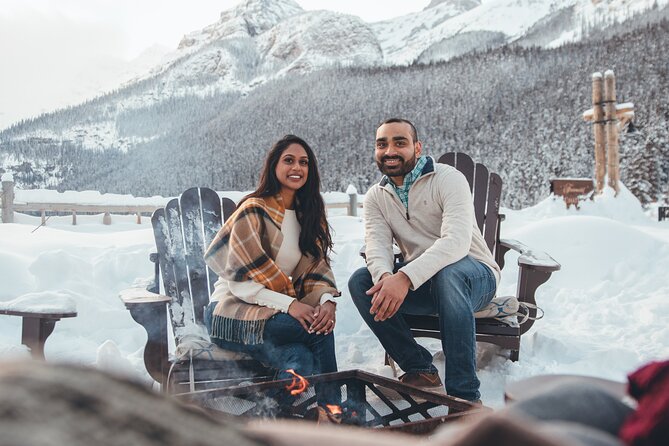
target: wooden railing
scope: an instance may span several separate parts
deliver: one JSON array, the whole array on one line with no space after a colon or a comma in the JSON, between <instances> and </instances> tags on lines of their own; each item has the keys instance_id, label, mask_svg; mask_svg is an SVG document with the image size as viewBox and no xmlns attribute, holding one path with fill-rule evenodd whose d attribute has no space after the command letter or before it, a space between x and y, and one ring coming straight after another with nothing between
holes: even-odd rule
<instances>
[{"instance_id":1,"label":"wooden railing","mask_svg":"<svg viewBox=\"0 0 669 446\"><path fill-rule=\"evenodd\" d=\"M73 226L77 224L77 214L103 214L102 223L108 225L112 223L111 214L136 214L136 223L141 224L142 215L150 216L155 210L165 206L155 205L131 205L93 204L32 202L28 203L15 203L14 198L14 181L2 181L2 223L10 223L14 222L14 212L31 212L40 213L42 225L46 224L47 212L66 213L71 213ZM357 202L357 192L349 194L349 203L332 203L325 205L329 209L347 209L347 216L358 216L358 209L363 206Z\"/></svg>"},{"instance_id":2,"label":"wooden railing","mask_svg":"<svg viewBox=\"0 0 669 446\"><path fill-rule=\"evenodd\" d=\"M66 203L13 203L13 212L39 212L41 215L41 223L46 224L46 212L71 213L73 226L77 224L77 214L87 213L88 214L103 214L103 218L102 223L107 225L111 224L111 214L136 214L136 224L141 224L141 220L142 214L150 215L161 206L139 205L97 205Z\"/></svg>"}]
</instances>

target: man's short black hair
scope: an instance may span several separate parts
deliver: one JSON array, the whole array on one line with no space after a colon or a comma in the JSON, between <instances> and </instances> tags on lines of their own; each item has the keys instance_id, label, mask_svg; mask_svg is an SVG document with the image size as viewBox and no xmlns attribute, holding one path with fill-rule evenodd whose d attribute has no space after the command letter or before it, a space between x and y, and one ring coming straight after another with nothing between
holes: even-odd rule
<instances>
[{"instance_id":1,"label":"man's short black hair","mask_svg":"<svg viewBox=\"0 0 669 446\"><path fill-rule=\"evenodd\" d=\"M418 141L417 131L416 128L413 123L408 120L400 118L391 118L382 122L377 128L383 125L393 123L405 123L409 125L411 127L412 131L412 135L413 141L414 143Z\"/></svg>"}]
</instances>

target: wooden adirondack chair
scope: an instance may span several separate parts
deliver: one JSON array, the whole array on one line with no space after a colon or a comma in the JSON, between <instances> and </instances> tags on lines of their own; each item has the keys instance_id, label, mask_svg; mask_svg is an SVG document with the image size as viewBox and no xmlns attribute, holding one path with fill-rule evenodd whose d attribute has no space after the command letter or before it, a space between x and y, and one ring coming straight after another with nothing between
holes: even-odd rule
<instances>
[{"instance_id":1,"label":"wooden adirondack chair","mask_svg":"<svg viewBox=\"0 0 669 446\"><path fill-rule=\"evenodd\" d=\"M537 314L535 295L537 288L548 280L553 272L560 269L560 264L545 253L532 250L518 241L500 239L500 229L503 215L499 214L502 180L498 174L489 172L485 166L472 160L467 154L460 152L450 152L441 156L437 162L451 165L464 174L468 181L472 192L477 223L480 230L498 265L503 269L505 254L512 249L520 253L518 260L519 270L516 297L520 303L530 304L523 307L529 314L527 320L517 328L493 318L476 318L476 341L495 344L510 350L510 359L516 362L519 358L520 338L533 324ZM438 316L402 315L410 326L414 337L428 337L440 339ZM386 364L394 365L386 352Z\"/></svg>"},{"instance_id":2,"label":"wooden adirondack chair","mask_svg":"<svg viewBox=\"0 0 669 446\"><path fill-rule=\"evenodd\" d=\"M150 375L168 392L176 392L224 386L226 380L270 374L270 370L248 356L223 350L211 343L203 319L204 309L208 303L217 275L206 266L203 256L206 249L226 218L235 210L235 204L228 198L220 198L216 192L207 188L192 188L185 191L179 198L172 199L165 207L154 212L151 218L157 250L149 259L156 264L154 283L146 289L134 289L122 291L120 296L134 319L146 329L148 336L144 354L145 365ZM176 347L175 354L170 357L168 350L168 315L171 322ZM163 293L159 295L159 285L162 276Z\"/></svg>"}]
</instances>

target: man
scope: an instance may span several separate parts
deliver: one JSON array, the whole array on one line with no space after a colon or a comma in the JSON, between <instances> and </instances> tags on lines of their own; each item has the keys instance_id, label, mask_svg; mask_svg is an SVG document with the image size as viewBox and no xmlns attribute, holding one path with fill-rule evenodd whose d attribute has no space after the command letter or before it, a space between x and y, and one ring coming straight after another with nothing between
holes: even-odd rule
<instances>
[{"instance_id":1,"label":"man","mask_svg":"<svg viewBox=\"0 0 669 446\"><path fill-rule=\"evenodd\" d=\"M421 156L422 147L413 124L407 120L394 118L382 123L376 132L375 161L384 175L380 183L373 185L367 193L364 206L367 267L359 269L349 279L349 289L356 307L388 353L406 373L399 378L402 382L423 387L441 387L441 381L428 350L416 343L402 314L438 314L442 345L445 358L445 386L447 394L480 403L479 381L476 375L475 312L490 302L495 293L501 273L476 224L471 193L466 178L453 167L436 163L429 157ZM399 246L406 262L394 265L393 238Z\"/></svg>"}]
</instances>

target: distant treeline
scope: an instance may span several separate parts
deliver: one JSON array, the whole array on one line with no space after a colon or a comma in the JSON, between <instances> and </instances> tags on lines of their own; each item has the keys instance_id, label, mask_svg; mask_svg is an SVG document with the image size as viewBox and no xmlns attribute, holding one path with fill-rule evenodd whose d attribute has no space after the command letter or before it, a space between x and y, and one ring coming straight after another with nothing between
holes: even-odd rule
<instances>
[{"instance_id":1,"label":"distant treeline","mask_svg":"<svg viewBox=\"0 0 669 446\"><path fill-rule=\"evenodd\" d=\"M266 83L247 94L184 95L162 102L127 109L116 117L116 127L121 138L153 138L124 153L112 148L100 151L83 150L75 143L49 140L12 142L11 138L40 128L63 129L78 123L112 117L115 102L129 100L160 82L160 76L75 107L17 125L0 134L0 160L10 154L15 164L24 166L17 180L29 186L79 190L92 189L107 192L172 196L195 184L222 190L245 190L253 188L266 151L282 134L293 133L304 137L316 151L322 172L323 190L345 190L349 183L364 191L380 177L372 158L374 131L380 120L399 115L415 122L427 153L436 156L447 151L464 151L500 174L505 183L503 205L515 208L531 205L547 195L550 177L593 176L593 140L591 124L582 121L582 112L591 107L591 73L613 69L617 78L618 102L634 102L637 110L632 132L621 135L622 180L645 203L667 194L669 165L669 60L665 54L669 44L669 23L666 9L655 13L655 24L632 20L584 41L549 50L511 46L461 56L448 62L404 67L361 69L337 68Z\"/></svg>"}]
</instances>

